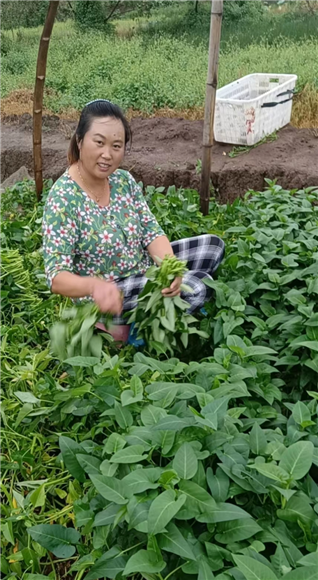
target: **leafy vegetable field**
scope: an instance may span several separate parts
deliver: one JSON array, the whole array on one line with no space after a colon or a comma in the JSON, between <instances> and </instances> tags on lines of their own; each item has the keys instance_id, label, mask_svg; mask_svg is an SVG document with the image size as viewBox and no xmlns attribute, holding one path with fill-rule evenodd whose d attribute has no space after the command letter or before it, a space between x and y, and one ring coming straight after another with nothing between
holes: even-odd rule
<instances>
[{"instance_id":1,"label":"leafy vegetable field","mask_svg":"<svg viewBox=\"0 0 318 580\"><path fill-rule=\"evenodd\" d=\"M103 336L101 356L74 355L62 362L50 350L49 329L59 321L68 302L47 292L40 249L42 204L35 205L34 183L24 181L2 195L2 418L2 577L21 580L127 578L154 580L316 580L318 559L318 388L318 190L286 191L271 181L264 192L248 192L245 198L225 207L212 200L210 216L201 216L196 191L147 188L147 199L171 240L207 232L221 235L227 246L226 257L213 283L214 296L194 323L201 333L190 336L187 348L151 354L147 347L118 349ZM85 326L79 332L85 343Z\"/></svg>"}]
</instances>

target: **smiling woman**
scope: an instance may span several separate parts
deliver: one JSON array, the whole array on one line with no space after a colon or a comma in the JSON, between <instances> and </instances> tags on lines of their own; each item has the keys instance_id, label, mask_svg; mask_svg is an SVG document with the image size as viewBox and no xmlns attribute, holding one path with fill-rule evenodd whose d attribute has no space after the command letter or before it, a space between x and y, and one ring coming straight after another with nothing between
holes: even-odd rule
<instances>
[{"instance_id":1,"label":"smiling woman","mask_svg":"<svg viewBox=\"0 0 318 580\"><path fill-rule=\"evenodd\" d=\"M123 160L126 146L131 140L130 127L120 108L107 100L101 99L87 104L82 111L77 129L71 141L68 154L69 167L53 186L49 193L45 208L43 223L44 256L47 278L52 292L76 299L89 299L94 301L101 312L109 312L117 317L117 322L122 322L121 314L134 308L139 294L147 281L145 274L150 265L168 255L174 255L188 262L189 271L183 279L194 291L186 296L192 310L203 305L210 291L201 279L213 274L224 256L224 243L217 236L205 235L171 244L148 207L141 190L130 173L119 168ZM162 293L168 297L179 295L182 278L177 278Z\"/></svg>"}]
</instances>

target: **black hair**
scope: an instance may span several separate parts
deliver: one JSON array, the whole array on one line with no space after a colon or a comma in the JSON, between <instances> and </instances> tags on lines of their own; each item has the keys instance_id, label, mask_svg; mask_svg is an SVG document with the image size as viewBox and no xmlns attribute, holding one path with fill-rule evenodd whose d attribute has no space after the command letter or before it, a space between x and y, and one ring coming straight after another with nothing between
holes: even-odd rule
<instances>
[{"instance_id":1,"label":"black hair","mask_svg":"<svg viewBox=\"0 0 318 580\"><path fill-rule=\"evenodd\" d=\"M118 105L114 104L107 100L102 99L89 102L84 108L81 113L77 128L71 140L68 151L68 161L70 165L77 162L80 158L80 154L78 144L83 140L85 135L89 130L94 119L100 117L109 117L120 120L124 126L125 134L125 146L129 143L131 143L132 138L132 134L129 123L120 107Z\"/></svg>"}]
</instances>

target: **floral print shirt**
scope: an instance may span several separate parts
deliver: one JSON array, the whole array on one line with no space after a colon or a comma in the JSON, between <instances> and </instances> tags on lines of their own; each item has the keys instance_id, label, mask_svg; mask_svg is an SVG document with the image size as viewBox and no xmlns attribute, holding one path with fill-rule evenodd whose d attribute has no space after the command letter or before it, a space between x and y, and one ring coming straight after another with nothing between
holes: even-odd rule
<instances>
[{"instance_id":1,"label":"floral print shirt","mask_svg":"<svg viewBox=\"0 0 318 580\"><path fill-rule=\"evenodd\" d=\"M110 194L110 204L105 207L99 206L70 176L68 170L56 181L49 192L44 211L43 222L43 251L46 275L50 288L55 275L61 271L67 271L83 276L98 276L110 281L114 281L135 274L144 274L152 262L146 247L159 236L165 235L146 203L141 189L129 172L118 169L109 176Z\"/></svg>"}]
</instances>

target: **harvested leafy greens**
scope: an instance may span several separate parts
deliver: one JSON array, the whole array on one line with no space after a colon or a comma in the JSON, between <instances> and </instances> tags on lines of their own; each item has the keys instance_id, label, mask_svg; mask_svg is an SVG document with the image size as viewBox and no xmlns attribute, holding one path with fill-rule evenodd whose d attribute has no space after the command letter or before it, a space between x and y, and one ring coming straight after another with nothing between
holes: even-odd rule
<instances>
[{"instance_id":1,"label":"harvested leafy greens","mask_svg":"<svg viewBox=\"0 0 318 580\"><path fill-rule=\"evenodd\" d=\"M181 261L175 256L168 255L162 260L158 260L159 266L151 266L146 273L148 280L143 290L138 297L138 302L129 319L129 323L135 323L138 337L144 340L150 351L164 352L168 351L172 354L187 347L190 334L196 334L204 338L208 338L209 334L197 328L198 322L195 317L187 313L190 305L179 296L171 297L165 297L161 291L168 288L176 277L182 277L186 271L186 262ZM191 293L191 289L182 283L181 288Z\"/></svg>"}]
</instances>

